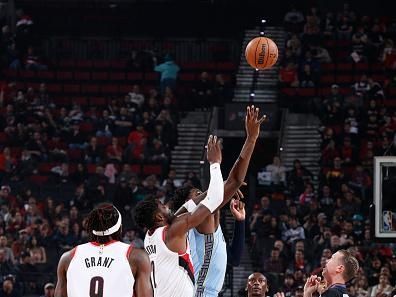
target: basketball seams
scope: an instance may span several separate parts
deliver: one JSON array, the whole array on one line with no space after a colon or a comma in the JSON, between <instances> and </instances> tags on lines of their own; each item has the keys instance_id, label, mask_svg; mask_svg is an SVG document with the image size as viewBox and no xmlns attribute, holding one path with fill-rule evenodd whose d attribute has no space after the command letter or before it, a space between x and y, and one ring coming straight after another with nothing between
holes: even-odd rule
<instances>
[{"instance_id":1,"label":"basketball seams","mask_svg":"<svg viewBox=\"0 0 396 297\"><path fill-rule=\"evenodd\" d=\"M261 42L261 37L259 37L257 43L256 42L256 47L254 53L254 58L255 66L256 70L258 68L257 65L257 59L256 54L257 56L257 51L258 47Z\"/></svg>"},{"instance_id":2,"label":"basketball seams","mask_svg":"<svg viewBox=\"0 0 396 297\"><path fill-rule=\"evenodd\" d=\"M266 59L267 57L265 64L264 62L264 67L267 68L268 68L268 65L267 64L269 60L270 54L269 45L268 38L265 39L267 46L267 50L266 57L267 55Z\"/></svg>"}]
</instances>

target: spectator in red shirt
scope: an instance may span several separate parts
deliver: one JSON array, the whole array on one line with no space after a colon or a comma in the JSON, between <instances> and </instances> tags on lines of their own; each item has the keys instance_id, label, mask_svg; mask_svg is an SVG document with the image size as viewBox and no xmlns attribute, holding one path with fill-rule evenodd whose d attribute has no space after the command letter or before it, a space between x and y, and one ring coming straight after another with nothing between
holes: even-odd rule
<instances>
[{"instance_id":1,"label":"spectator in red shirt","mask_svg":"<svg viewBox=\"0 0 396 297\"><path fill-rule=\"evenodd\" d=\"M142 124L140 123L136 125L136 130L133 131L129 134L128 139L128 144L129 144L126 150L126 155L129 160L138 160L140 161L144 159L144 151L146 147L147 142L148 134L144 129Z\"/></svg>"},{"instance_id":2,"label":"spectator in red shirt","mask_svg":"<svg viewBox=\"0 0 396 297\"><path fill-rule=\"evenodd\" d=\"M106 154L109 161L114 161L121 162L122 160L122 156L123 152L121 147L118 143L118 140L115 136L114 138L113 136L111 145L108 145L107 149L106 150Z\"/></svg>"},{"instance_id":3,"label":"spectator in red shirt","mask_svg":"<svg viewBox=\"0 0 396 297\"><path fill-rule=\"evenodd\" d=\"M281 84L281 85L289 87L298 87L299 83L297 73L296 66L293 62L289 62L286 67L281 67L279 74L279 80Z\"/></svg>"}]
</instances>

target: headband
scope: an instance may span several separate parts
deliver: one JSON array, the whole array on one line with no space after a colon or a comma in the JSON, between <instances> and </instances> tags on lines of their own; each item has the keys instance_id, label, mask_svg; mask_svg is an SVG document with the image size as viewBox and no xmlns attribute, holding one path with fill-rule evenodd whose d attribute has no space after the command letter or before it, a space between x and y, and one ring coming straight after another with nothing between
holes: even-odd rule
<instances>
[{"instance_id":1,"label":"headband","mask_svg":"<svg viewBox=\"0 0 396 297\"><path fill-rule=\"evenodd\" d=\"M108 229L103 231L100 231L92 230L92 233L97 236L107 236L112 234L116 232L120 229L122 221L122 217L121 214L115 206L113 206L116 210L118 214L118 219L115 225L114 225Z\"/></svg>"}]
</instances>

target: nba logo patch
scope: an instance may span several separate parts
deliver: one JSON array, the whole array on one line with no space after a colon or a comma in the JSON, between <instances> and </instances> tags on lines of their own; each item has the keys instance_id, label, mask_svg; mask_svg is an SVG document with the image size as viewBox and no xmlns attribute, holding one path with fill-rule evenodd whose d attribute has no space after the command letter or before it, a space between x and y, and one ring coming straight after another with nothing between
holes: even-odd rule
<instances>
[{"instance_id":1,"label":"nba logo patch","mask_svg":"<svg viewBox=\"0 0 396 297\"><path fill-rule=\"evenodd\" d=\"M383 231L392 231L392 215L393 217L392 211L383 211Z\"/></svg>"}]
</instances>

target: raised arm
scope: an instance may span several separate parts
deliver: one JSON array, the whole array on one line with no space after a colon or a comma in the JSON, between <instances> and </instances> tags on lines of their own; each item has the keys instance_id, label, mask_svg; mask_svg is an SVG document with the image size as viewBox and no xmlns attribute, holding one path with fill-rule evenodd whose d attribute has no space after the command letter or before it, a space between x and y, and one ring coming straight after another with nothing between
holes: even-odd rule
<instances>
[{"instance_id":1,"label":"raised arm","mask_svg":"<svg viewBox=\"0 0 396 297\"><path fill-rule=\"evenodd\" d=\"M153 297L153 288L150 280L151 274L151 266L149 258L147 254L144 250L140 249L134 248L131 253L129 259L130 266L132 267L132 271L135 279L134 292L134 297Z\"/></svg>"},{"instance_id":2,"label":"raised arm","mask_svg":"<svg viewBox=\"0 0 396 297\"><path fill-rule=\"evenodd\" d=\"M233 237L229 252L230 252L230 259L232 266L239 266L243 252L244 243L245 237L245 217L246 215L244 205L242 201L233 198L230 203L230 208L231 212L235 219L235 221Z\"/></svg>"},{"instance_id":3,"label":"raised arm","mask_svg":"<svg viewBox=\"0 0 396 297\"><path fill-rule=\"evenodd\" d=\"M58 264L57 273L57 282L55 290L54 297L67 297L67 281L66 274L68 266L70 262L71 256L71 252L69 251L70 252L65 252L62 256Z\"/></svg>"},{"instance_id":4,"label":"raised arm","mask_svg":"<svg viewBox=\"0 0 396 297\"><path fill-rule=\"evenodd\" d=\"M224 199L220 206L221 207L228 203L244 181L253 151L260 132L260 127L267 117L265 115L259 118L259 108L255 108L253 104L252 106L247 106L247 110L245 120L246 139L239 156L232 168L227 179L224 184ZM193 202L197 205L206 197L206 192L198 196L193 198ZM175 213L175 215L180 215L188 211L186 204ZM193 205L191 207L193 210Z\"/></svg>"},{"instance_id":5,"label":"raised arm","mask_svg":"<svg viewBox=\"0 0 396 297\"><path fill-rule=\"evenodd\" d=\"M168 238L171 240L175 238L184 239L188 230L200 225L206 218L210 214L216 210L223 200L224 193L223 180L220 168L221 159L222 159L220 144L216 137L209 136L207 148L207 158L210 164L210 172L211 178L206 198L200 202L193 212L184 214L176 217L170 226L168 232ZM185 242L181 243L185 245Z\"/></svg>"}]
</instances>

